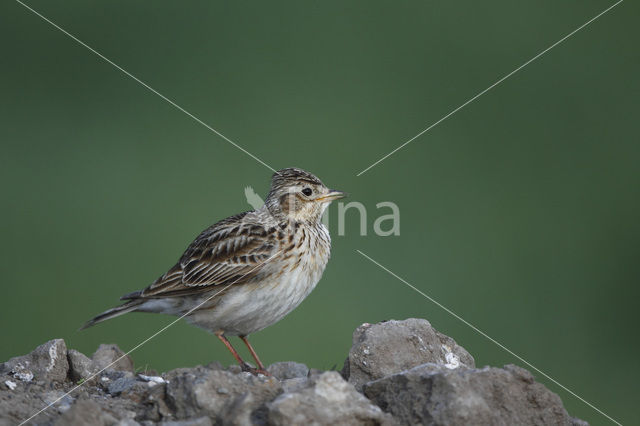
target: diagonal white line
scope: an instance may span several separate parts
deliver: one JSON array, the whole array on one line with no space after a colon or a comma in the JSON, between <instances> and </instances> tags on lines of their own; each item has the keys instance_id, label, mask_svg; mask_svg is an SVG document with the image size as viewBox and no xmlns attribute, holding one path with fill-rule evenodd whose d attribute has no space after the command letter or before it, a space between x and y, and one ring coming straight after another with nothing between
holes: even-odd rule
<instances>
[{"instance_id":1,"label":"diagonal white line","mask_svg":"<svg viewBox=\"0 0 640 426\"><path fill-rule=\"evenodd\" d=\"M25 420L21 422L18 426L22 426L73 392L113 365L157 336L172 326L179 321L193 312L238 281L249 274L260 266L266 263L282 252L279 249L277 252L262 262L258 264L241 277L225 286L220 290L203 301L153 334L135 346L117 359L76 386Z\"/></svg>"},{"instance_id":2,"label":"diagonal white line","mask_svg":"<svg viewBox=\"0 0 640 426\"><path fill-rule=\"evenodd\" d=\"M524 63L498 80L494 83L465 102L435 122L425 129L373 163L363 170L359 172L356 176L360 176L404 147L459 111L516 73L540 57L578 32L605 14L624 1L620 0L615 3L582 25L571 32Z\"/></svg>"},{"instance_id":3,"label":"diagonal white line","mask_svg":"<svg viewBox=\"0 0 640 426\"><path fill-rule=\"evenodd\" d=\"M623 425L575 393L523 358L512 351L460 316L428 295L423 292L390 270L358 249L356 249L357 252L370 261L427 299L438 306L457 319L505 351L516 358L548 379L602 415L614 423L621 426Z\"/></svg>"},{"instance_id":4,"label":"diagonal white line","mask_svg":"<svg viewBox=\"0 0 640 426\"><path fill-rule=\"evenodd\" d=\"M19 0L15 1L48 23L70 38L96 55L138 83L177 109L185 114L229 143L266 167L275 172L276 170L241 146L224 135L185 109L172 100L162 94L152 87L106 57L90 46L79 39L26 4Z\"/></svg>"}]
</instances>

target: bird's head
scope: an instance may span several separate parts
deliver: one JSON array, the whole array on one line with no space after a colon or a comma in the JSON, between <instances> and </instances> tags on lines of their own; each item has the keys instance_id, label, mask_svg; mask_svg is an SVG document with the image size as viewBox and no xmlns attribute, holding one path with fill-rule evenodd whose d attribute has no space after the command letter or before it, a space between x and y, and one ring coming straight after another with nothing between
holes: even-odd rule
<instances>
[{"instance_id":1,"label":"bird's head","mask_svg":"<svg viewBox=\"0 0 640 426\"><path fill-rule=\"evenodd\" d=\"M319 222L325 210L331 201L347 196L344 192L330 189L323 184L317 177L303 170L296 168L288 168L275 172L272 178L271 188L264 205L276 216L283 216L289 220L315 222Z\"/></svg>"}]
</instances>

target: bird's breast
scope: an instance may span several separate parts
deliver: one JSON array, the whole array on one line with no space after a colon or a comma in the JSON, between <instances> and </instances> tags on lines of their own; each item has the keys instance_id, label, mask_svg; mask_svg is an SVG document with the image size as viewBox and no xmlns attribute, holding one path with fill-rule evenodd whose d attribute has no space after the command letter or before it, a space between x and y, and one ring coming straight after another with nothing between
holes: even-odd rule
<instances>
[{"instance_id":1,"label":"bird's breast","mask_svg":"<svg viewBox=\"0 0 640 426\"><path fill-rule=\"evenodd\" d=\"M269 262L254 282L230 287L215 308L191 316L190 321L205 328L216 330L220 329L231 335L247 335L264 328L280 320L299 305L311 292L321 278L330 256L330 241L325 227L319 229L307 228L297 230L291 242L286 236L282 253Z\"/></svg>"}]
</instances>

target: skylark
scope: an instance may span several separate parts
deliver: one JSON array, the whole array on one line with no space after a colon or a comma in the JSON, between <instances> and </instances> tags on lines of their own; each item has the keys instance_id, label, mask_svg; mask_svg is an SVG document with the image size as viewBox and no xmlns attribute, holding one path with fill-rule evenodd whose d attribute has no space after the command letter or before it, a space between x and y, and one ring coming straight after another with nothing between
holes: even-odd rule
<instances>
[{"instance_id":1,"label":"skylark","mask_svg":"<svg viewBox=\"0 0 640 426\"><path fill-rule=\"evenodd\" d=\"M287 168L274 173L265 204L257 210L241 213L218 222L203 231L188 247L176 265L146 288L122 296L124 304L106 311L87 322L82 328L87 328L99 322L130 312L150 312L184 316L188 322L212 332L223 342L244 370L266 374L264 366L247 339L248 335L276 323L300 304L309 294L320 280L330 256L330 238L328 230L321 222L321 216L332 200L344 197L345 193L327 188L317 177L301 169ZM246 345L256 362L259 369L251 369L233 348L226 336L239 336Z\"/></svg>"}]
</instances>

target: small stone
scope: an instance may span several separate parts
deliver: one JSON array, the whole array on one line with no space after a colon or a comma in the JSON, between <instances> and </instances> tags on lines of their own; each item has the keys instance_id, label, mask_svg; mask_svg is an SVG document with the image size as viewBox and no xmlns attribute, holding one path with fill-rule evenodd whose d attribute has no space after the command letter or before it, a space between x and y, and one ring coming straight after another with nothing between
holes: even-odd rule
<instances>
[{"instance_id":1,"label":"small stone","mask_svg":"<svg viewBox=\"0 0 640 426\"><path fill-rule=\"evenodd\" d=\"M105 368L114 370L134 372L134 365L133 361L128 355L121 351L117 345L113 344L101 344L93 355L92 358L95 366L99 370L105 369Z\"/></svg>"},{"instance_id":2,"label":"small stone","mask_svg":"<svg viewBox=\"0 0 640 426\"><path fill-rule=\"evenodd\" d=\"M149 382L155 384L159 384L166 383L166 382L162 377L158 376L149 376L141 374L138 374L139 379L140 378L144 381Z\"/></svg>"},{"instance_id":3,"label":"small stone","mask_svg":"<svg viewBox=\"0 0 640 426\"><path fill-rule=\"evenodd\" d=\"M102 385L108 385L109 382L112 382L125 377L129 378L133 378L135 376L131 372L127 371L119 371L110 369L106 369L101 373L101 377Z\"/></svg>"},{"instance_id":4,"label":"small stone","mask_svg":"<svg viewBox=\"0 0 640 426\"><path fill-rule=\"evenodd\" d=\"M67 350L64 340L60 339L56 339L39 346L29 354L12 358L4 363L0 364L0 374L8 374L19 380L26 382L30 382L34 379L44 381L64 382L67 377L69 368L66 354Z\"/></svg>"},{"instance_id":5,"label":"small stone","mask_svg":"<svg viewBox=\"0 0 640 426\"><path fill-rule=\"evenodd\" d=\"M206 368L210 370L223 370L226 368L218 361L213 361L206 365Z\"/></svg>"},{"instance_id":6,"label":"small stone","mask_svg":"<svg viewBox=\"0 0 640 426\"><path fill-rule=\"evenodd\" d=\"M226 371L228 371L235 374L240 374L244 371L242 369L239 365L235 364L232 364L227 367Z\"/></svg>"},{"instance_id":7,"label":"small stone","mask_svg":"<svg viewBox=\"0 0 640 426\"><path fill-rule=\"evenodd\" d=\"M133 377L129 377L125 376L118 379L110 383L107 392L113 396L116 396L127 390L131 389L136 383L136 381Z\"/></svg>"},{"instance_id":8,"label":"small stone","mask_svg":"<svg viewBox=\"0 0 640 426\"><path fill-rule=\"evenodd\" d=\"M85 355L78 351L70 348L67 353L67 357L69 364L69 373L72 381L77 382L86 380L96 373L99 369L92 360Z\"/></svg>"},{"instance_id":9,"label":"small stone","mask_svg":"<svg viewBox=\"0 0 640 426\"><path fill-rule=\"evenodd\" d=\"M24 366L22 364L18 364L17 367L11 370L10 374L17 379L24 382L30 382L34 379L34 374Z\"/></svg>"},{"instance_id":10,"label":"small stone","mask_svg":"<svg viewBox=\"0 0 640 426\"><path fill-rule=\"evenodd\" d=\"M309 379L306 377L298 377L296 378L288 379L281 381L282 388L285 393L295 392L306 387Z\"/></svg>"},{"instance_id":11,"label":"small stone","mask_svg":"<svg viewBox=\"0 0 640 426\"><path fill-rule=\"evenodd\" d=\"M403 424L467 424L490 425L495 424L572 425L572 420L563 407L560 398L542 385L531 380L532 376L526 370L513 366L503 368L461 369L451 370L446 365L429 363L364 384L364 392L367 397Z\"/></svg>"},{"instance_id":12,"label":"small stone","mask_svg":"<svg viewBox=\"0 0 640 426\"><path fill-rule=\"evenodd\" d=\"M4 382L7 387L11 390L15 390L17 386L18 385L14 382L9 380L7 380Z\"/></svg>"},{"instance_id":13,"label":"small stone","mask_svg":"<svg viewBox=\"0 0 640 426\"><path fill-rule=\"evenodd\" d=\"M53 391L46 394L43 399L45 403L53 406L57 411L61 413L65 412L70 409L71 405L74 401L74 398L67 394L61 391Z\"/></svg>"},{"instance_id":14,"label":"small stone","mask_svg":"<svg viewBox=\"0 0 640 426\"><path fill-rule=\"evenodd\" d=\"M310 424L327 425L331 424L352 425L390 425L395 424L391 416L385 413L378 407L374 405L341 377L339 373L332 371L328 371L309 380L307 386L295 392L285 393L279 396L272 402L267 404L268 410L268 421L270 425L299 425Z\"/></svg>"},{"instance_id":15,"label":"small stone","mask_svg":"<svg viewBox=\"0 0 640 426\"><path fill-rule=\"evenodd\" d=\"M208 417L199 417L199 418L187 420L175 421L167 421L159 423L159 426L213 426L212 420Z\"/></svg>"},{"instance_id":16,"label":"small stone","mask_svg":"<svg viewBox=\"0 0 640 426\"><path fill-rule=\"evenodd\" d=\"M248 422L254 411L259 410L267 402L272 400L283 391L279 381L274 377L256 376L249 373L245 374L237 374L224 370L209 370L203 367L197 367L193 369L178 369L167 373L165 377L169 382L166 387L166 402L178 419L205 416L210 416L214 423L233 424L241 424L243 418Z\"/></svg>"},{"instance_id":17,"label":"small stone","mask_svg":"<svg viewBox=\"0 0 640 426\"><path fill-rule=\"evenodd\" d=\"M353 343L341 374L360 391L364 383L406 370L425 363L433 363L445 365L452 369L461 367L468 368L473 368L475 364L472 356L452 339L436 331L427 320L410 318L402 321L391 320L375 324L363 324L353 332Z\"/></svg>"},{"instance_id":18,"label":"small stone","mask_svg":"<svg viewBox=\"0 0 640 426\"><path fill-rule=\"evenodd\" d=\"M140 426L140 423L136 422L135 420L130 418L126 418L119 421L118 420L117 426Z\"/></svg>"},{"instance_id":19,"label":"small stone","mask_svg":"<svg viewBox=\"0 0 640 426\"><path fill-rule=\"evenodd\" d=\"M91 400L81 400L72 405L71 408L62 414L55 423L56 426L73 425L81 425L104 426L113 425L118 423L118 419L108 412L95 402Z\"/></svg>"},{"instance_id":20,"label":"small stone","mask_svg":"<svg viewBox=\"0 0 640 426\"><path fill-rule=\"evenodd\" d=\"M301 377L307 377L309 373L309 369L305 364L290 361L288 362L278 362L271 365L267 367L267 371L274 377L280 380L283 380Z\"/></svg>"}]
</instances>

